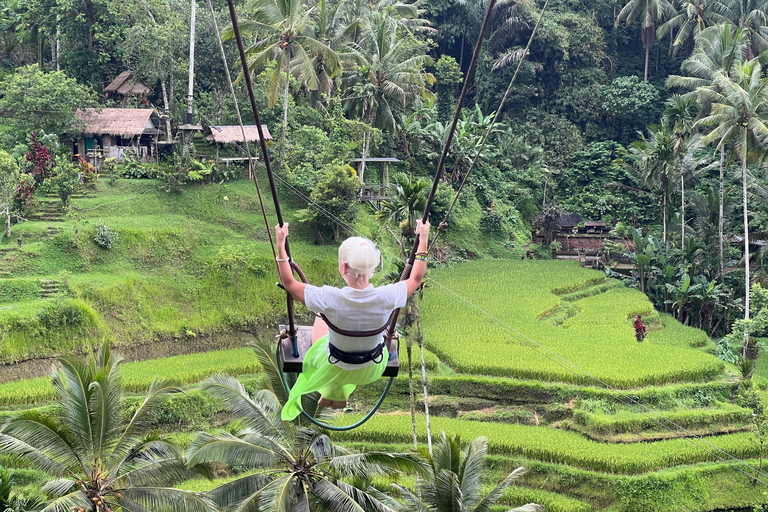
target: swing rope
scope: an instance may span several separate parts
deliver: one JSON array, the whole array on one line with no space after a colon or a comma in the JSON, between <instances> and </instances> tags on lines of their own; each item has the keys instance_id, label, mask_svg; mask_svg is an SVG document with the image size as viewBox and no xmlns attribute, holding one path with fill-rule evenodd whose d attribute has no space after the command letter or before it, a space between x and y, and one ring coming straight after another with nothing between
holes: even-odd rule
<instances>
[{"instance_id":1,"label":"swing rope","mask_svg":"<svg viewBox=\"0 0 768 512\"><path fill-rule=\"evenodd\" d=\"M240 32L233 0L227 0L228 8L252 111L259 136L259 140L279 226L284 224L273 173L259 116L249 70ZM447 156L469 88L472 76L476 68L481 46L490 21L491 14L498 0L490 0L467 73L451 127L439 162L431 190L422 217L422 222L426 222L440 181L443 175ZM315 419L304 411L301 412L309 421L322 428L335 431L342 431L354 429L366 422L378 409L387 395L394 377L390 377L388 382L378 401L367 415L357 422L351 425L340 427L326 424ZM294 304L292 295L286 291L289 326L287 332L281 334L281 337L291 337L294 355L297 355L297 332L294 316ZM407 280L414 264L419 242L418 234L399 280ZM390 340L396 339L396 326L400 308L392 312L388 322L385 337ZM276 252L255 172L252 176L256 185L260 203L273 254ZM306 277L291 256L290 249L286 239L286 251L292 270L298 274L303 283L307 283ZM282 366L278 366L285 388L290 392L290 388ZM216 34L226 66L226 60L220 35L216 27ZM246 145L247 143L242 118L237 116ZM211 0L208 0L214 26L217 27ZM234 88L227 68L227 79L234 98ZM249 167L251 167L251 156L248 150Z\"/></svg>"}]
</instances>

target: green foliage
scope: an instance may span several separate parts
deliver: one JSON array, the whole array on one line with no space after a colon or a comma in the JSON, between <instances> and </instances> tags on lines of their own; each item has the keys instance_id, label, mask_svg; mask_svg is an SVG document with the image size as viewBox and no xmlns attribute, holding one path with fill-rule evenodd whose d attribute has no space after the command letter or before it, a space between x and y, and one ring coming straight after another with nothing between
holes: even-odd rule
<instances>
[{"instance_id":1,"label":"green foliage","mask_svg":"<svg viewBox=\"0 0 768 512\"><path fill-rule=\"evenodd\" d=\"M650 124L656 122L660 117L663 104L657 88L651 84L643 82L636 76L615 77L610 86L605 86L603 90L603 102L602 107L609 118L613 119L620 135L620 142L627 143L635 139L635 133L646 128Z\"/></svg>"},{"instance_id":2,"label":"green foliage","mask_svg":"<svg viewBox=\"0 0 768 512\"><path fill-rule=\"evenodd\" d=\"M124 389L138 393L146 391L157 376L166 380L180 385L195 383L211 375L221 372L237 375L259 372L260 366L251 349L239 348L237 349L222 350L128 363L123 364L121 371ZM0 384L0 406L15 404L32 404L52 400L56 393L49 377L43 377Z\"/></svg>"},{"instance_id":3,"label":"green foliage","mask_svg":"<svg viewBox=\"0 0 768 512\"><path fill-rule=\"evenodd\" d=\"M116 242L119 238L119 234L114 230L107 226L105 222L100 219L96 224L96 234L94 238L95 243L106 250L111 249L114 242Z\"/></svg>"},{"instance_id":4,"label":"green foliage","mask_svg":"<svg viewBox=\"0 0 768 512\"><path fill-rule=\"evenodd\" d=\"M445 124L450 122L455 106L455 100L458 87L463 82L463 74L457 62L453 57L446 55L441 55L435 64L435 85L437 117L439 121Z\"/></svg>"},{"instance_id":5,"label":"green foliage","mask_svg":"<svg viewBox=\"0 0 768 512\"><path fill-rule=\"evenodd\" d=\"M51 188L57 193L65 209L69 207L70 196L76 193L81 184L81 178L78 166L65 156L57 156L56 161L55 173L49 181Z\"/></svg>"},{"instance_id":6,"label":"green foliage","mask_svg":"<svg viewBox=\"0 0 768 512\"><path fill-rule=\"evenodd\" d=\"M334 242L340 240L345 229L344 225L349 225L355 217L357 209L357 198L360 185L355 170L347 165L334 165L324 169L323 176L311 192L309 210L313 220L321 230L332 232Z\"/></svg>"},{"instance_id":7,"label":"green foliage","mask_svg":"<svg viewBox=\"0 0 768 512\"><path fill-rule=\"evenodd\" d=\"M247 272L258 278L266 276L266 269L256 261L261 261L258 257L253 245L240 244L235 246L231 245L227 245L220 248L218 252L209 265L212 273L226 280L231 281L236 292L242 275Z\"/></svg>"},{"instance_id":8,"label":"green foliage","mask_svg":"<svg viewBox=\"0 0 768 512\"><path fill-rule=\"evenodd\" d=\"M75 299L59 298L54 300L45 302L37 316L39 324L46 329L57 329L67 327L92 326L96 323L94 313L83 301Z\"/></svg>"},{"instance_id":9,"label":"green foliage","mask_svg":"<svg viewBox=\"0 0 768 512\"><path fill-rule=\"evenodd\" d=\"M42 129L46 132L60 134L77 134L82 123L76 115L77 108L96 107L95 93L90 87L81 85L63 72L53 72L45 73L37 66L30 65L19 69L16 73L6 76L0 83L0 111L7 111L11 113L12 123L20 130L26 132L37 129Z\"/></svg>"}]
</instances>

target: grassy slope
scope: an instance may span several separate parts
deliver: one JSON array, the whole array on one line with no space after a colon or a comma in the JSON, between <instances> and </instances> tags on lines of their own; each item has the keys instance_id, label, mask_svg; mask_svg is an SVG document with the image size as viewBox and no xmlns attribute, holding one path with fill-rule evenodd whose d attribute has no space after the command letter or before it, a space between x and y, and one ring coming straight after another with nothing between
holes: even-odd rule
<instances>
[{"instance_id":1,"label":"grassy slope","mask_svg":"<svg viewBox=\"0 0 768 512\"><path fill-rule=\"evenodd\" d=\"M21 291L2 293L3 289L12 290L5 280L0 280L0 294L8 302L21 293L22 300L0 310L0 327L4 332L4 343L0 349L0 362L75 350L96 344L106 335L121 345L163 338L182 338L186 335L273 325L284 301L282 292L274 286L274 265L253 184L247 181L228 183L225 202L215 186L187 186L182 195L169 195L160 191L152 180L119 180L114 188L103 180L89 197L74 200L67 222L53 224L63 229L51 241L45 241L48 222L34 221L15 225L13 241L20 236L24 241L22 252L14 251L11 271L16 281L25 284ZM42 329L36 319L43 303L39 298L39 282L42 277L68 283L70 296L80 298L95 314L93 324L87 328L51 330ZM254 253L261 272L242 275L236 289L231 281L216 276L210 266L221 246L244 244ZM333 282L335 267L332 263L335 249L305 244L298 235L293 242L294 252L312 280ZM102 249L94 243L95 225L101 219L121 236L110 251ZM286 210L286 218L291 219L291 210Z\"/></svg>"},{"instance_id":2,"label":"grassy slope","mask_svg":"<svg viewBox=\"0 0 768 512\"><path fill-rule=\"evenodd\" d=\"M14 235L25 239L23 251L13 258L14 282L0 279L0 302L12 307L0 310L0 325L9 325L12 318L26 319L25 330L7 331L0 356L6 360L93 345L106 335L121 344L167 337L182 342L187 335L263 325L270 330L283 309L282 294L274 287L273 264L251 182L230 183L225 202L214 186L189 186L180 197L159 192L154 182L120 180L114 188L102 182L92 197L73 200L73 213L54 240L45 242L47 222L30 222L15 227ZM556 381L525 384L520 389L544 386L556 401L584 390L588 396L601 395L595 390L572 385L585 383L522 344L500 338L496 329L449 300L439 285L445 285L555 351L615 385L626 386L716 378L721 369L720 362L696 348L706 343L706 335L663 317L644 344L635 343L627 319L636 313L651 314L649 303L636 291L607 287L601 295L576 294L567 298L574 311L565 311L558 323L537 320L546 313L558 312L565 292L604 282L604 275L559 262L491 262L483 261L431 272L434 279L423 308L428 345L443 359L462 372ZM659 486L660 499L684 495L686 488L662 487L648 475L622 476L607 473L641 473L658 468L711 460L680 440L643 445L608 445L588 440L577 434L542 428L435 418L433 428L464 434L463 439L486 434L495 453L503 452L505 462L524 456L546 476L508 494L504 503L517 504L532 500L546 501L552 510L590 510L584 502L546 494L548 490L592 503L597 510L609 505L617 510L696 510L680 503L652 505L640 501L649 486ZM71 293L95 314L90 327L42 333L31 331L43 303L36 288L43 277L69 282ZM221 245L250 243L266 275L245 277L238 288L212 274L208 267ZM312 236L296 229L292 242L294 254L314 281L335 282L334 248L302 244ZM126 376L135 374L134 388L141 389L159 368L178 367L180 382L196 371L193 381L221 366L213 353L196 361L181 358L126 367ZM699 499L708 509L755 502L736 490L744 479L703 465L708 477L695 485L710 487L709 496ZM379 416L355 435L369 443L409 441L409 419ZM459 375L454 379L449 375L434 380L434 386L477 395L492 389L489 384L514 391L516 380ZM110 252L93 244L94 223L101 218L122 236ZM743 433L719 437L717 443L745 457L755 451ZM241 351L226 352L233 373L253 371L252 363L240 359ZM696 383L635 390L638 395L678 393L676 386L696 386ZM560 484L551 479L563 462L591 470L565 469ZM575 480L581 482L579 490L569 491ZM687 482L693 478L687 472L681 479ZM612 479L600 489L600 479Z\"/></svg>"},{"instance_id":3,"label":"grassy slope","mask_svg":"<svg viewBox=\"0 0 768 512\"><path fill-rule=\"evenodd\" d=\"M543 261L533 265L523 262L497 261L479 261L462 265L460 271L441 269L432 272L433 288L426 296L422 308L428 347L462 372L562 381L586 384L583 374L588 373L611 385L623 388L713 378L721 372L723 365L716 357L690 348L705 336L701 331L681 326L675 328L676 339L682 339L682 343L664 342L663 330L652 334L648 343L637 344L629 320L637 314L647 316L653 313L652 305L639 291L623 288L612 288L600 294L579 299L573 302L578 314L565 319L561 326L539 321L541 317L557 311L561 303L557 294L602 282L606 277L601 273L558 261ZM483 313L455 296L452 291L484 309ZM573 363L574 367L550 353L552 352Z\"/></svg>"}]
</instances>

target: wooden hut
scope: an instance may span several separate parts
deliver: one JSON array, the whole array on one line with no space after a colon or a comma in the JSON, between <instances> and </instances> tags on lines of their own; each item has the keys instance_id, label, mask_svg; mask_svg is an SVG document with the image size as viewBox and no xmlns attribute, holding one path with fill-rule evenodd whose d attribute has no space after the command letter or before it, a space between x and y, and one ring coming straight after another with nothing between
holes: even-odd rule
<instances>
[{"instance_id":1,"label":"wooden hut","mask_svg":"<svg viewBox=\"0 0 768 512\"><path fill-rule=\"evenodd\" d=\"M134 78L131 71L124 71L117 76L104 90L105 97L117 97L118 100L128 97L140 97L145 96L151 92L151 89L144 84L144 82L139 79Z\"/></svg>"},{"instance_id":2,"label":"wooden hut","mask_svg":"<svg viewBox=\"0 0 768 512\"><path fill-rule=\"evenodd\" d=\"M358 158L351 161L358 164L358 175L362 176L360 170L364 165L367 166L372 163L382 164L381 177L380 183L369 184L361 181L361 185L360 200L365 201L385 201L389 199L389 164L402 162L398 159L393 157L370 157L366 158Z\"/></svg>"},{"instance_id":3,"label":"wooden hut","mask_svg":"<svg viewBox=\"0 0 768 512\"><path fill-rule=\"evenodd\" d=\"M158 157L158 137L164 133L161 127L161 121L154 109L139 109L105 108L100 110L94 109L86 109L78 111L78 116L84 121L85 125L76 144L75 152L82 155L86 155L97 168L103 158L113 158L119 161L129 154L144 161L156 161Z\"/></svg>"},{"instance_id":4,"label":"wooden hut","mask_svg":"<svg viewBox=\"0 0 768 512\"><path fill-rule=\"evenodd\" d=\"M244 125L242 130L239 125L208 125L205 129L206 140L215 142L216 148L216 162L220 161L228 164L239 161L247 161L247 156L219 158L219 148L220 144L231 144L241 148L245 140L251 143L259 142L258 125ZM262 124L261 127L266 141L273 140L273 139L266 125ZM251 146L250 151L254 159L258 159L259 153L257 148ZM243 136L243 131L245 134L245 139ZM241 152L245 152L244 147Z\"/></svg>"}]
</instances>

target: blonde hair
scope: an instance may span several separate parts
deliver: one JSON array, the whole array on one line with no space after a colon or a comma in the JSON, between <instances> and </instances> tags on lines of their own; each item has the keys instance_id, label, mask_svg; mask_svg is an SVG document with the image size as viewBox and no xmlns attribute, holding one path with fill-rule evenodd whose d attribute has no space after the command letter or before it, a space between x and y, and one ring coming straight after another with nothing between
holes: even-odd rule
<instances>
[{"instance_id":1,"label":"blonde hair","mask_svg":"<svg viewBox=\"0 0 768 512\"><path fill-rule=\"evenodd\" d=\"M350 237L339 246L338 257L340 263L344 263L348 265L353 276L357 278L370 278L374 271L380 260L380 252L376 246L371 240L360 237Z\"/></svg>"}]
</instances>

